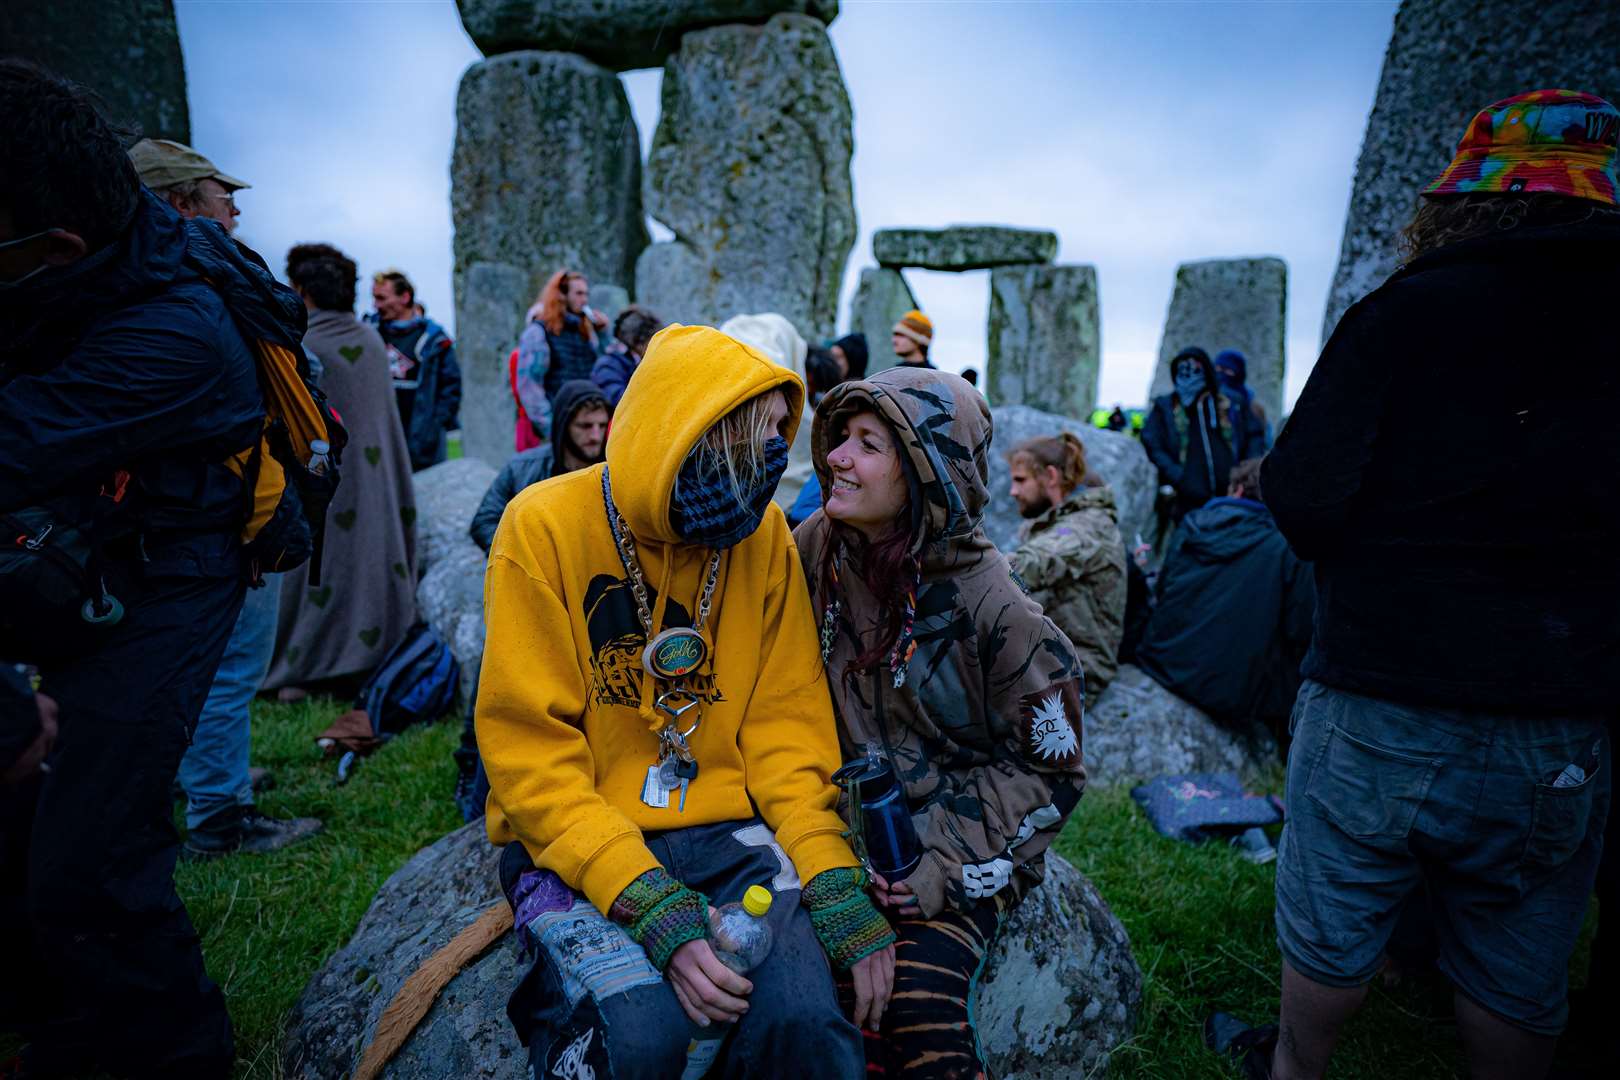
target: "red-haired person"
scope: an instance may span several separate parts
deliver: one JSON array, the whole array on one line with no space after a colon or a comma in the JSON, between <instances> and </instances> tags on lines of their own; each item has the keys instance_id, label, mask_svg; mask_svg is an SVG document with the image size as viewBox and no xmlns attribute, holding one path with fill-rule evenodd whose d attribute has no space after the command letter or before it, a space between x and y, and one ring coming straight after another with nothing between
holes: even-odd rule
<instances>
[{"instance_id":1,"label":"red-haired person","mask_svg":"<svg viewBox=\"0 0 1620 1080\"><path fill-rule=\"evenodd\" d=\"M794 532L821 630L820 645L844 755L865 777L896 776L917 843L890 844L867 828L874 897L898 932L892 1001L866 1042L868 1068L882 1075L919 1078L986 1076L971 1001L975 982L1006 917L1044 874L1044 854L1079 801L1085 785L1081 665L1066 637L1016 583L1006 560L983 532L992 423L986 402L966 381L952 374L911 364L833 386L817 408L811 445L825 503Z\"/></svg>"},{"instance_id":2,"label":"red-haired person","mask_svg":"<svg viewBox=\"0 0 1620 1080\"><path fill-rule=\"evenodd\" d=\"M604 346L599 332L608 328L608 318L589 307L589 281L583 274L563 268L549 277L528 313L528 322L521 335L509 377L519 410L517 440L517 450L529 449L548 437L552 409L551 404L563 383L576 379L588 380Z\"/></svg>"}]
</instances>

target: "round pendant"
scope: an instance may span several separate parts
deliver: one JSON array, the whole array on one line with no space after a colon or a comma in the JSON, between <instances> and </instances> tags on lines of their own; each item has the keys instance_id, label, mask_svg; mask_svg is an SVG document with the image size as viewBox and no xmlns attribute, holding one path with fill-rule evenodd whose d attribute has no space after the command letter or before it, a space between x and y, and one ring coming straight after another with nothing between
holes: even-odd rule
<instances>
[{"instance_id":1,"label":"round pendant","mask_svg":"<svg viewBox=\"0 0 1620 1080\"><path fill-rule=\"evenodd\" d=\"M642 660L645 669L657 677L665 679L676 679L690 674L702 665L707 655L708 647L701 634L690 628L678 627L665 630L654 637L644 650Z\"/></svg>"}]
</instances>

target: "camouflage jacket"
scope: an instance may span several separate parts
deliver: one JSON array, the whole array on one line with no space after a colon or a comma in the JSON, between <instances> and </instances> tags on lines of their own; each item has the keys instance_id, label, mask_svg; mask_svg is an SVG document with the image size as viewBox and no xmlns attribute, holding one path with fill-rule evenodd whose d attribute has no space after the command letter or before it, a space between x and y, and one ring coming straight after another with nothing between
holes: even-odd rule
<instances>
[{"instance_id":1,"label":"camouflage jacket","mask_svg":"<svg viewBox=\"0 0 1620 1080\"><path fill-rule=\"evenodd\" d=\"M1118 527L1115 497L1108 487L1080 487L1063 503L1026 524L1021 545L1009 555L1009 562L1036 600L1072 643L1085 671L1086 706L1091 707L1116 674L1126 606L1126 555Z\"/></svg>"},{"instance_id":2,"label":"camouflage jacket","mask_svg":"<svg viewBox=\"0 0 1620 1080\"><path fill-rule=\"evenodd\" d=\"M1044 854L1084 791L1082 670L1066 638L1017 584L1006 561L983 532L991 425L985 400L960 377L929 369L896 368L833 388L817 410L812 439L813 460L824 490L832 489L826 463L830 443L854 411L874 410L892 429L914 479L913 550L919 562L912 633L874 672L850 673L851 662L884 634L888 616L859 573L860 540L818 511L794 532L823 631L823 648L846 761L874 747L896 768L924 854L920 866L907 878L925 917L990 901L1009 909L1044 875ZM840 554L842 570L827 573L831 556Z\"/></svg>"}]
</instances>

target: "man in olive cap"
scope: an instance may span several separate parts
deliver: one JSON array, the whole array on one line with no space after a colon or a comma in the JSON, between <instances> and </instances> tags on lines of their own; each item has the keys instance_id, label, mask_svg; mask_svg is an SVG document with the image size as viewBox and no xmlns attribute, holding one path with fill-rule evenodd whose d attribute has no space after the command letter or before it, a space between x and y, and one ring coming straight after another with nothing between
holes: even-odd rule
<instances>
[{"instance_id":1,"label":"man in olive cap","mask_svg":"<svg viewBox=\"0 0 1620 1080\"><path fill-rule=\"evenodd\" d=\"M228 233L234 231L239 211L234 202L234 192L252 185L220 171L210 160L188 146L169 140L145 138L128 151L142 183L167 202L184 218L204 217L219 222Z\"/></svg>"}]
</instances>

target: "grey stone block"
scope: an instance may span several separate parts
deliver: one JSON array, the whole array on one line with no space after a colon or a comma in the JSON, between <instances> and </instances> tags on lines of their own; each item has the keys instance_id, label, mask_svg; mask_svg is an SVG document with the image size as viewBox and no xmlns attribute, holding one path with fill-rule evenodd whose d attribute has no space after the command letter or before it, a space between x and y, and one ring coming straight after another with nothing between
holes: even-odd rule
<instances>
[{"instance_id":1,"label":"grey stone block","mask_svg":"<svg viewBox=\"0 0 1620 1080\"><path fill-rule=\"evenodd\" d=\"M1444 170L1473 114L1494 102L1533 89L1563 88L1593 92L1612 102L1620 101L1620 4L1587 0L1549 0L1529 8L1512 0L1405 0L1397 13L1356 168L1339 258L1321 331L1324 344L1350 304L1378 287L1398 265L1397 237L1416 209L1420 191Z\"/></svg>"},{"instance_id":2,"label":"grey stone block","mask_svg":"<svg viewBox=\"0 0 1620 1080\"><path fill-rule=\"evenodd\" d=\"M456 0L463 23L472 40L485 55L528 49L576 52L615 70L652 67L663 63L676 48L687 31L723 24L762 22L778 13L803 13L829 24L838 14L838 0Z\"/></svg>"},{"instance_id":3,"label":"grey stone block","mask_svg":"<svg viewBox=\"0 0 1620 1080\"><path fill-rule=\"evenodd\" d=\"M986 383L987 397L996 405L1024 404L1044 411L1086 418L1095 406L1100 360L1097 272L1093 266L1019 266L998 268L991 272Z\"/></svg>"},{"instance_id":4,"label":"grey stone block","mask_svg":"<svg viewBox=\"0 0 1620 1080\"><path fill-rule=\"evenodd\" d=\"M547 277L564 266L585 274L594 285L628 286L647 236L640 204L641 172L639 137L621 81L613 72L570 54L532 51L507 54L476 63L464 74L457 100L457 130L451 166L458 352L464 378L463 427L465 452L498 464L513 452L512 426L515 414L505 366L527 312Z\"/></svg>"},{"instance_id":5,"label":"grey stone block","mask_svg":"<svg viewBox=\"0 0 1620 1080\"><path fill-rule=\"evenodd\" d=\"M1249 778L1279 763L1276 741L1260 726L1242 734L1215 723L1206 713L1159 685L1139 668L1124 664L1093 708L1086 711L1085 754L1090 781L1110 784L1144 780L1160 775L1196 772L1234 772Z\"/></svg>"},{"instance_id":6,"label":"grey stone block","mask_svg":"<svg viewBox=\"0 0 1620 1080\"><path fill-rule=\"evenodd\" d=\"M1014 911L988 957L977 1000L985 1046L996 1076L1046 1078L1101 1075L1110 1053L1130 1037L1140 1011L1142 978L1122 925L1087 879L1053 852L1047 855L1047 879ZM497 881L498 850L489 844L481 821L468 824L419 852L383 885L350 940L314 975L288 1019L280 1063L288 1080L329 1080L351 1073L385 1006L421 963L501 899ZM510 933L456 975L381 1076L390 1080L437 1080L449 1076L501 1080L524 1080L529 1062L506 1015L506 1005L523 969ZM796 1063L777 1075L798 1075L800 1063Z\"/></svg>"},{"instance_id":7,"label":"grey stone block","mask_svg":"<svg viewBox=\"0 0 1620 1080\"><path fill-rule=\"evenodd\" d=\"M645 201L649 213L672 230L676 240L649 248L638 267L636 296L666 318L715 325L738 313L777 312L788 318L808 341L832 334L844 267L856 233L849 165L853 149L849 98L824 24L805 15L775 15L763 26L730 25L688 33L664 68L661 115L646 168Z\"/></svg>"},{"instance_id":8,"label":"grey stone block","mask_svg":"<svg viewBox=\"0 0 1620 1080\"><path fill-rule=\"evenodd\" d=\"M917 308L917 301L899 270L883 268L868 268L861 271L857 289L852 304L852 330L865 335L869 352L868 375L894 366L899 362L891 346L893 327L907 312Z\"/></svg>"},{"instance_id":9,"label":"grey stone block","mask_svg":"<svg viewBox=\"0 0 1620 1080\"><path fill-rule=\"evenodd\" d=\"M98 92L114 122L138 127L142 135L191 144L186 79L172 0L123 0L114 4L99 0L10 0L0 5L0 55L22 57Z\"/></svg>"},{"instance_id":10,"label":"grey stone block","mask_svg":"<svg viewBox=\"0 0 1620 1080\"><path fill-rule=\"evenodd\" d=\"M957 225L939 229L901 228L877 230L873 236L873 254L881 266L897 268L912 267L943 271L965 271L1028 263L1044 264L1052 261L1057 252L1058 240L1056 234L1048 231L984 225Z\"/></svg>"},{"instance_id":11,"label":"grey stone block","mask_svg":"<svg viewBox=\"0 0 1620 1080\"><path fill-rule=\"evenodd\" d=\"M1181 350L1192 345L1204 348L1212 358L1222 349L1237 349L1245 354L1248 367L1248 384L1275 429L1281 418L1285 377L1287 266L1282 259L1265 257L1190 262L1179 265L1150 397L1172 392L1171 360Z\"/></svg>"}]
</instances>

